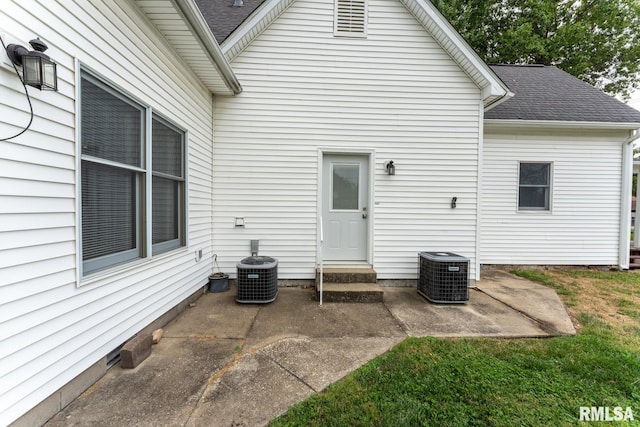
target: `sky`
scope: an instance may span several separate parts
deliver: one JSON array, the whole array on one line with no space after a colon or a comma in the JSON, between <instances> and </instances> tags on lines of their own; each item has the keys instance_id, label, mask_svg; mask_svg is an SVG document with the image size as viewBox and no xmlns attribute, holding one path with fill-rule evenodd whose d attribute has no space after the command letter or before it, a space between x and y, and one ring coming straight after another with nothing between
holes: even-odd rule
<instances>
[{"instance_id":1,"label":"sky","mask_svg":"<svg viewBox=\"0 0 640 427\"><path fill-rule=\"evenodd\" d=\"M628 103L631 106L639 110L640 110L640 90L638 90L633 93L631 98Z\"/></svg>"}]
</instances>

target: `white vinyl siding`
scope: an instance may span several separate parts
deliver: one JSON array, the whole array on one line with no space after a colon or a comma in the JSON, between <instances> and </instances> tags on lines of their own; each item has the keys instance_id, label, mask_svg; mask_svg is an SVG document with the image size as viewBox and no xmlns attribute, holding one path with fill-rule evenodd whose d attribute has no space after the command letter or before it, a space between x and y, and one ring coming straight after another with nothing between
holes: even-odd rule
<instances>
[{"instance_id":1,"label":"white vinyl siding","mask_svg":"<svg viewBox=\"0 0 640 427\"><path fill-rule=\"evenodd\" d=\"M478 146L481 102L479 89L399 2L375 0L368 2L368 35L367 39L338 38L333 35L334 3L316 0L297 0L231 63L245 90L237 98L217 98L215 103L214 204L214 249L223 270L234 275L236 262L250 254L250 239L260 239L260 254L279 258L279 276L283 279L313 279L315 267L319 193L320 152L372 153L373 197L370 202L372 229L372 260L380 279L416 279L418 251L447 250L475 259ZM387 175L383 163L394 159L396 176ZM245 227L234 229L234 217L245 217ZM458 208L451 209L450 200L458 196Z\"/></svg>"},{"instance_id":2,"label":"white vinyl siding","mask_svg":"<svg viewBox=\"0 0 640 427\"><path fill-rule=\"evenodd\" d=\"M211 212L212 96L141 14L125 1L50 1L38 3L5 0L0 10L3 31L27 41L37 35L48 43L50 57L58 63L59 92L47 92L30 89L35 116L30 130L18 138L0 143L0 370L0 426L9 424L205 284L211 269ZM76 143L76 92L79 76L76 60L181 128L189 130L185 187L188 197L186 247L147 260L137 261L107 274L101 273L79 288L77 279L79 242L79 148ZM28 107L21 84L12 70L0 65L0 137L10 136L28 122ZM196 262L194 252L203 249L203 260Z\"/></svg>"},{"instance_id":3,"label":"white vinyl siding","mask_svg":"<svg viewBox=\"0 0 640 427\"><path fill-rule=\"evenodd\" d=\"M483 173L481 232L480 242L481 264L593 265L617 265L620 223L620 197L622 154L622 142L625 137L625 131L565 130L523 128L505 129L487 126L485 131ZM518 167L521 162L546 162L552 164L552 209L548 211L518 211Z\"/></svg>"}]
</instances>

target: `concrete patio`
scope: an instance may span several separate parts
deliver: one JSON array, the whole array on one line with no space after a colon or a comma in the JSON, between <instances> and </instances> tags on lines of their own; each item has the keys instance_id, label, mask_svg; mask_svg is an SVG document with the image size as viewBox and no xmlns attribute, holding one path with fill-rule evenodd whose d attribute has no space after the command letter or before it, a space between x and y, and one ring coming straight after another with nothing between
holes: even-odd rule
<instances>
[{"instance_id":1,"label":"concrete patio","mask_svg":"<svg viewBox=\"0 0 640 427\"><path fill-rule=\"evenodd\" d=\"M46 426L106 426L125 425L148 426L260 426L286 411L290 406L323 389L410 336L461 337L544 337L576 333L559 298L553 290L500 271L489 271L470 293L470 301L463 305L438 305L429 303L412 288L384 288L384 303L362 304L326 303L320 308L313 289L281 288L275 302L264 305L242 305L236 303L234 289L222 293L204 294L194 307L188 309L166 327L163 339L153 349L151 356L135 369L126 370L116 366L81 396L48 422Z\"/></svg>"}]
</instances>

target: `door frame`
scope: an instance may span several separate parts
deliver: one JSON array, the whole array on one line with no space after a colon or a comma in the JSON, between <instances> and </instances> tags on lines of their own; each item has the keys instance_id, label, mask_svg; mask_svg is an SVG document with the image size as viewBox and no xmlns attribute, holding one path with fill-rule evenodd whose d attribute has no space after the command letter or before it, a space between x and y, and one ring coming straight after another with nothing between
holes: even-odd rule
<instances>
[{"instance_id":1,"label":"door frame","mask_svg":"<svg viewBox=\"0 0 640 427\"><path fill-rule=\"evenodd\" d=\"M316 217L317 233L316 256L316 265L320 264L321 244L321 232L322 226L321 222L323 209L323 171L324 160L326 155L345 155L364 156L368 157L368 205L368 218L366 236L367 240L366 257L365 262L372 266L374 263L373 252L374 247L373 234L375 215L375 200L374 196L375 192L375 171L376 167L375 158L375 150L371 149L339 148L329 147L324 148L318 148L317 187L317 210Z\"/></svg>"}]
</instances>

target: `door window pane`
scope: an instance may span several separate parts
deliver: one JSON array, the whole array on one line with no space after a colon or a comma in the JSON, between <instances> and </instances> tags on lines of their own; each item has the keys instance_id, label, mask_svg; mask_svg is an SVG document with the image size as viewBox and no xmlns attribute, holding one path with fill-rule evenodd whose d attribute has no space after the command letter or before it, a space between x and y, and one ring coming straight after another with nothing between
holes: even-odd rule
<instances>
[{"instance_id":1,"label":"door window pane","mask_svg":"<svg viewBox=\"0 0 640 427\"><path fill-rule=\"evenodd\" d=\"M348 165L334 164L332 172L332 209L337 210L359 210L359 165Z\"/></svg>"}]
</instances>

